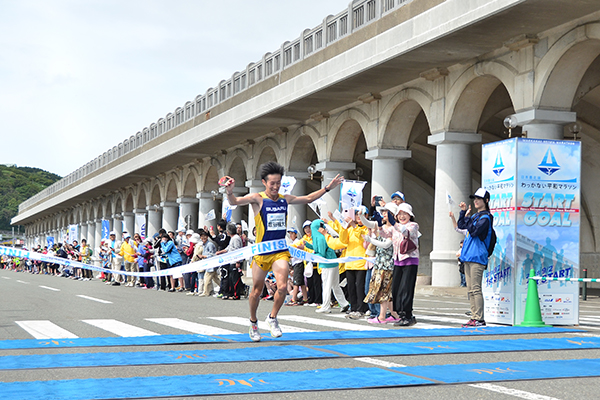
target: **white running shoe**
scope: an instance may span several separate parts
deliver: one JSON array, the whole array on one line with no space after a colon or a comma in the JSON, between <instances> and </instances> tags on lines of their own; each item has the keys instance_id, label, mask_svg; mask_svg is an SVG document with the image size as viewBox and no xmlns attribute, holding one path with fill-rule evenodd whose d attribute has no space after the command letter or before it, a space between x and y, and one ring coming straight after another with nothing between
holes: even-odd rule
<instances>
[{"instance_id":1,"label":"white running shoe","mask_svg":"<svg viewBox=\"0 0 600 400\"><path fill-rule=\"evenodd\" d=\"M272 337L277 338L282 336L282 332L279 326L278 322L276 318L271 318L269 314L266 319L266 323L267 323L270 329L271 335Z\"/></svg>"},{"instance_id":2,"label":"white running shoe","mask_svg":"<svg viewBox=\"0 0 600 400\"><path fill-rule=\"evenodd\" d=\"M251 322L251 324L249 330L249 336L252 341L257 342L261 341L261 337L258 326L258 322Z\"/></svg>"}]
</instances>

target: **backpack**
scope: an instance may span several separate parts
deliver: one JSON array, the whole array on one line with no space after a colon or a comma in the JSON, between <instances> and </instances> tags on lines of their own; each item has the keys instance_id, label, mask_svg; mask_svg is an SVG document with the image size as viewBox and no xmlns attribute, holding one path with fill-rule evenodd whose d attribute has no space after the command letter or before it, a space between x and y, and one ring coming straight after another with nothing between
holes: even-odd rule
<instances>
[{"instance_id":1,"label":"backpack","mask_svg":"<svg viewBox=\"0 0 600 400\"><path fill-rule=\"evenodd\" d=\"M497 236L495 231L493 227L493 217L491 214L487 214L482 216L483 217L488 217L490 221L490 226L491 232L490 241L487 247L488 253L488 258L492 256L495 246L497 242Z\"/></svg>"}]
</instances>

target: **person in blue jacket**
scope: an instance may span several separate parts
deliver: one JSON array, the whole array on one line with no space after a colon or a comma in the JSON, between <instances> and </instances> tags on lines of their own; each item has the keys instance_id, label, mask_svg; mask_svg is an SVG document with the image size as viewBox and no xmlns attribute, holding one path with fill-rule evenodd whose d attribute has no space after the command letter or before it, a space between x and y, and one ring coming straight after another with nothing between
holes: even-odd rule
<instances>
[{"instance_id":1,"label":"person in blue jacket","mask_svg":"<svg viewBox=\"0 0 600 400\"><path fill-rule=\"evenodd\" d=\"M161 246L162 252L167 258L167 262L170 268L174 268L182 265L182 259L175 245L167 233L163 233L161 236ZM175 281L172 275L170 277L171 287L168 292L175 292Z\"/></svg>"},{"instance_id":2,"label":"person in blue jacket","mask_svg":"<svg viewBox=\"0 0 600 400\"><path fill-rule=\"evenodd\" d=\"M481 288L483 275L488 263L488 248L491 238L493 223L493 217L489 210L489 205L490 195L488 191L480 187L473 195L470 195L476 210L475 214L471 216L471 206L467 206L465 202L461 202L459 206L461 210L459 219L457 223L459 229L465 229L467 232L463 245L460 259L464 264L464 268L471 309L471 319L462 327L471 327L486 326L484 318L484 301Z\"/></svg>"}]
</instances>

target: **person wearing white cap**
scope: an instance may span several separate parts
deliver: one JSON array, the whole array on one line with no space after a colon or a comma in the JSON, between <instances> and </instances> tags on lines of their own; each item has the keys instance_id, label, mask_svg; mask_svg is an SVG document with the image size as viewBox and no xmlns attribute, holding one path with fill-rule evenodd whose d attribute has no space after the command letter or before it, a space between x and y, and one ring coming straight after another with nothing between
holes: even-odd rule
<instances>
[{"instance_id":1,"label":"person wearing white cap","mask_svg":"<svg viewBox=\"0 0 600 400\"><path fill-rule=\"evenodd\" d=\"M367 321L373 324L383 324L392 323L400 321L400 316L393 310L392 299L392 282L394 270L392 239L394 232L394 227L391 222L398 211L398 206L393 203L387 203L383 208L378 210L381 215L382 226L378 228L378 222L367 220L364 214L360 214L359 216L364 226L376 232L376 239L366 234L364 237L365 241L372 243L376 246L376 259L374 264L368 292L364 299L366 303L374 304L379 303L380 307L379 315L375 315ZM391 313L390 317L385 318L388 311Z\"/></svg>"},{"instance_id":2,"label":"person wearing white cap","mask_svg":"<svg viewBox=\"0 0 600 400\"><path fill-rule=\"evenodd\" d=\"M413 305L419 260L418 239L420 235L419 230L419 226L414 220L414 215L411 204L406 203L401 203L396 214L396 219L398 223L394 225L395 232L392 239L394 251L394 269L392 285L392 292L394 311L396 311L400 317L400 321L394 323L395 326L411 326L417 323L417 321L413 314Z\"/></svg>"},{"instance_id":3,"label":"person wearing white cap","mask_svg":"<svg viewBox=\"0 0 600 400\"><path fill-rule=\"evenodd\" d=\"M304 274L306 278L308 296L305 300L305 306L317 306L322 304L322 281L317 263L308 262L304 261ZM308 243L312 245L311 220L307 220L303 223L302 227L304 234L300 241L302 245ZM303 250L310 253L314 252L305 246ZM300 243L295 247L301 247Z\"/></svg>"},{"instance_id":4,"label":"person wearing white cap","mask_svg":"<svg viewBox=\"0 0 600 400\"><path fill-rule=\"evenodd\" d=\"M133 242L131 239L131 234L125 233L123 242L120 248L119 255L124 257L125 272L129 272L138 273L138 267L136 261L136 257L137 247L133 246ZM125 286L132 287L134 286L137 279L135 276L130 275L125 277L126 282L127 282Z\"/></svg>"},{"instance_id":5,"label":"person wearing white cap","mask_svg":"<svg viewBox=\"0 0 600 400\"><path fill-rule=\"evenodd\" d=\"M475 214L471 216L471 206L467 206L465 202L461 202L459 206L461 210L459 219L457 222L458 228L468 230L464 241L460 258L464 265L465 274L471 309L471 319L462 327L471 327L486 326L484 318L484 302L481 287L484 272L487 267L488 259L488 246L491 240L493 223L493 217L489 211L489 205L490 195L488 191L480 187L470 198L473 199L473 203L476 210Z\"/></svg>"},{"instance_id":6,"label":"person wearing white cap","mask_svg":"<svg viewBox=\"0 0 600 400\"><path fill-rule=\"evenodd\" d=\"M391 196L392 202L393 202L397 205L399 205L405 202L405 197L403 193L399 191L395 191Z\"/></svg>"},{"instance_id":7,"label":"person wearing white cap","mask_svg":"<svg viewBox=\"0 0 600 400\"><path fill-rule=\"evenodd\" d=\"M109 239L108 244L111 250L111 265L113 271L120 271L121 267L122 257L119 255L122 242L116 239L116 231L111 231L109 234ZM120 273L112 273L112 286L119 286L122 278ZM111 284L111 276L109 276L107 280L107 284Z\"/></svg>"},{"instance_id":8,"label":"person wearing white cap","mask_svg":"<svg viewBox=\"0 0 600 400\"><path fill-rule=\"evenodd\" d=\"M200 235L190 230L186 231L186 236L188 236L190 246L185 254L190 258L190 263L192 263L200 260L203 252L204 247L200 239ZM190 290L186 295L197 295L201 294L204 286L204 280L205 270L196 272L192 272L190 277L189 284Z\"/></svg>"},{"instance_id":9,"label":"person wearing white cap","mask_svg":"<svg viewBox=\"0 0 600 400\"><path fill-rule=\"evenodd\" d=\"M307 287L306 289L304 273L305 265L303 260L292 257L290 263L293 272L292 277L292 284L293 288L291 294L291 300L286 303L287 306L298 306L303 305L308 298ZM298 231L293 227L287 227L288 237L285 238L289 246L297 246L301 241L298 237ZM300 291L302 298L298 301L297 296Z\"/></svg>"}]
</instances>

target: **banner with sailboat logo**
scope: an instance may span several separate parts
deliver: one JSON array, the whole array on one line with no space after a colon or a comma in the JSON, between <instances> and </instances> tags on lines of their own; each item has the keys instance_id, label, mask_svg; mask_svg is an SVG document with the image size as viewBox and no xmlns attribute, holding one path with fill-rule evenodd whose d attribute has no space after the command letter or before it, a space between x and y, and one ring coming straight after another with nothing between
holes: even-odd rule
<instances>
[{"instance_id":1,"label":"banner with sailboat logo","mask_svg":"<svg viewBox=\"0 0 600 400\"><path fill-rule=\"evenodd\" d=\"M517 298L516 307L516 315L520 322L524 313L529 271L532 267L538 276L579 278L580 216L581 199L580 195L581 181L581 143L577 141L561 141L534 139L519 139L518 146L517 226L516 247L516 263L517 271L515 293ZM556 325L578 324L578 312L579 284L575 282L547 282L538 282L538 291L541 303L542 317L545 323Z\"/></svg>"},{"instance_id":2,"label":"banner with sailboat logo","mask_svg":"<svg viewBox=\"0 0 600 400\"><path fill-rule=\"evenodd\" d=\"M488 267L484 273L482 285L482 290L484 298L484 313L486 321L495 323L514 324L514 290L515 248L514 244L515 232L516 210L515 204L517 177L516 171L517 165L517 143L516 138L484 145L482 151L482 185L490 194L489 207L493 217L497 240L493 253L488 260Z\"/></svg>"},{"instance_id":3,"label":"banner with sailboat logo","mask_svg":"<svg viewBox=\"0 0 600 400\"><path fill-rule=\"evenodd\" d=\"M484 145L482 149L482 186L490 192L490 210L494 217L494 225L498 241L485 272L482 284L485 304L485 317L489 322L518 324L523 320L529 272L532 267L538 276L579 278L580 195L581 143L576 141L562 141L538 139L515 138ZM542 281L537 284L544 323L555 325L570 325L578 323L578 301L579 283Z\"/></svg>"}]
</instances>

